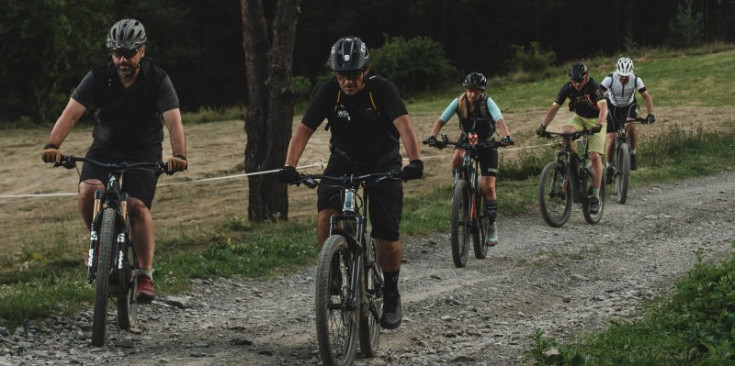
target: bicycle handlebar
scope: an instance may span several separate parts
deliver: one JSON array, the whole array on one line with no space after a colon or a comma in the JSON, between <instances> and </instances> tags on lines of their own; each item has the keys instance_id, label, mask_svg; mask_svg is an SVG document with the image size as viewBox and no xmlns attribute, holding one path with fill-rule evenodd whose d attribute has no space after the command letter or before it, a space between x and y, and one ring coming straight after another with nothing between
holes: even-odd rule
<instances>
[{"instance_id":1,"label":"bicycle handlebar","mask_svg":"<svg viewBox=\"0 0 735 366\"><path fill-rule=\"evenodd\" d=\"M291 183L298 185L302 183L309 188L314 188L319 184L318 180L326 179L335 181L342 186L351 186L356 187L369 180L374 180L373 183L378 183L388 179L392 179L405 181L402 172L399 170L393 170L388 172L361 174L347 174L340 176L335 176L320 174L301 174L298 181Z\"/></svg>"},{"instance_id":2,"label":"bicycle handlebar","mask_svg":"<svg viewBox=\"0 0 735 366\"><path fill-rule=\"evenodd\" d=\"M76 162L82 162L89 163L104 168L115 170L123 171L136 169L141 170L152 170L156 174L160 174L165 173L171 176L174 172L167 171L166 163L162 162L123 162L113 163L103 162L84 157L78 157L71 155L62 155L59 162L54 163L54 167L58 167L60 166L69 169L76 167Z\"/></svg>"},{"instance_id":3,"label":"bicycle handlebar","mask_svg":"<svg viewBox=\"0 0 735 366\"><path fill-rule=\"evenodd\" d=\"M588 129L583 129L585 130L570 132L572 133L560 132L555 132L545 131L541 137L550 138L556 137L560 137L567 138L571 140L575 140L583 136L594 135L595 133Z\"/></svg>"},{"instance_id":4,"label":"bicycle handlebar","mask_svg":"<svg viewBox=\"0 0 735 366\"><path fill-rule=\"evenodd\" d=\"M499 141L486 141L480 142L474 145L466 142L454 141L449 141L444 139L441 142L445 145L449 145L468 150L480 148L491 148L506 147L510 145L514 145L515 142L512 140L510 144ZM421 142L426 145L440 149L444 147L439 147L434 144L430 144L427 139ZM447 135L442 135L443 138Z\"/></svg>"}]
</instances>

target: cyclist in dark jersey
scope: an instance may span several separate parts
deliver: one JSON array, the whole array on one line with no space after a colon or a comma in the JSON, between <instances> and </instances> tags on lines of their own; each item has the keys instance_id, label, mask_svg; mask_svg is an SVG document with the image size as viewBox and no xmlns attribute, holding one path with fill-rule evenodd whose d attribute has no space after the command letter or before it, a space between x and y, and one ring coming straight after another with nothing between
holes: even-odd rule
<instances>
[{"instance_id":1,"label":"cyclist in dark jersey","mask_svg":"<svg viewBox=\"0 0 735 366\"><path fill-rule=\"evenodd\" d=\"M167 169L173 172L187 169L185 136L176 93L166 72L145 57L147 36L143 25L135 19L122 19L110 29L107 39L107 47L111 49L111 59L88 73L72 95L66 107L56 122L42 151L42 159L46 162L58 162L61 156L60 147L75 124L89 107L95 106L93 140L86 157L100 161L119 162L149 162L162 160L163 120L169 132L173 155L167 162ZM152 172L132 170L126 173L122 188L129 194L128 207L140 273L136 299L140 302L151 302L156 295L152 276L155 239L153 221L150 211L158 177ZM80 177L78 207L87 226L91 227L94 193L97 189L104 191L108 175L107 169L84 163Z\"/></svg>"},{"instance_id":2,"label":"cyclist in dark jersey","mask_svg":"<svg viewBox=\"0 0 735 366\"><path fill-rule=\"evenodd\" d=\"M567 98L570 99L569 109L574 112L573 117L562 127L565 134L584 129L589 129L596 133L588 137L590 156L590 160L592 164L591 174L593 179L593 190L590 202L590 212L595 215L600 209L600 200L599 191L602 181L602 174L603 168L601 156L604 152L605 142L605 131L602 131L606 123L608 105L604 93L596 82L588 76L588 70L586 64L576 63L569 68L569 81L563 85L542 123L537 130L537 134L541 136Z\"/></svg>"},{"instance_id":3,"label":"cyclist in dark jersey","mask_svg":"<svg viewBox=\"0 0 735 366\"><path fill-rule=\"evenodd\" d=\"M434 125L430 135L427 139L428 144L442 148L444 143L436 137L447 122L456 114L458 118L461 132L459 140L466 140L468 133L477 133L480 141L485 141L496 138L496 127L500 129L500 136L504 136L502 142L510 145L512 141L507 124L500 110L494 100L486 95L487 79L482 73L472 72L465 77L463 84L465 91L451 102ZM496 148L479 150L479 158L481 169L481 185L486 201L486 210L491 223L485 245L494 246L498 244L497 227L497 205L496 178L498 174L498 152ZM453 172L463 163L464 149L454 149L452 165Z\"/></svg>"},{"instance_id":4,"label":"cyclist in dark jersey","mask_svg":"<svg viewBox=\"0 0 735 366\"><path fill-rule=\"evenodd\" d=\"M330 65L336 76L321 86L314 97L290 141L284 167L279 174L280 181L286 183L296 182L299 178L296 167L309 139L326 118L331 133L329 162L323 174L338 175L353 173L385 172L401 168L402 160L399 148L401 138L410 162L402 171L406 180L422 178L423 168L417 136L404 104L394 84L386 79L369 73L369 53L366 45L358 37L343 37L333 45L330 57ZM371 193L370 218L372 226L371 236L378 240L380 260L385 279L384 310L381 324L384 328L393 329L400 325L402 318L400 298L397 285L402 258L402 250L399 238L399 224L401 220L403 194L401 181L384 181L369 188ZM323 243L329 235L329 218L341 209L339 189L322 183L318 189L317 235L319 243Z\"/></svg>"}]
</instances>

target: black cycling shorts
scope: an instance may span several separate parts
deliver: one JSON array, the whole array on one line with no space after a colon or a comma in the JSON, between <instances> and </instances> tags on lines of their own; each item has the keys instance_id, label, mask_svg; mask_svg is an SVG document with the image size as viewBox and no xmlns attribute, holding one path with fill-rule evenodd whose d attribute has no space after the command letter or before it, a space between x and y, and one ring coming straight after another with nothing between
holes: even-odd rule
<instances>
[{"instance_id":1,"label":"black cycling shorts","mask_svg":"<svg viewBox=\"0 0 735 366\"><path fill-rule=\"evenodd\" d=\"M121 189L131 197L141 200L150 210L155 194L158 176L151 171L134 169L124 173ZM116 152L92 147L84 157L102 162L154 162L161 161L161 154L152 151L148 152L137 152L132 154ZM84 163L82 169L80 176L80 182L91 179L96 179L101 181L106 186L110 170L90 163Z\"/></svg>"},{"instance_id":2,"label":"black cycling shorts","mask_svg":"<svg viewBox=\"0 0 735 366\"><path fill-rule=\"evenodd\" d=\"M610 103L608 103L608 109L607 124L606 133L616 133L621 124L629 118L637 118L637 107L636 103L632 103L631 105L623 107L618 107L614 106Z\"/></svg>"},{"instance_id":3,"label":"black cycling shorts","mask_svg":"<svg viewBox=\"0 0 735 366\"><path fill-rule=\"evenodd\" d=\"M368 184L367 188L369 196L368 216L372 226L371 237L392 241L399 241L399 226L402 216L403 191L401 181L393 180L386 180L377 184ZM401 168L401 157L397 153L395 158L378 166L368 167L349 163L345 158L333 152L323 174L327 175L338 176L345 174L360 174L386 172ZM322 180L317 188L318 199L317 206L318 212L329 208L340 212L342 208L342 200L341 189L328 180Z\"/></svg>"},{"instance_id":4,"label":"black cycling shorts","mask_svg":"<svg viewBox=\"0 0 735 366\"><path fill-rule=\"evenodd\" d=\"M480 172L482 176L490 176L497 177L498 173L499 159L497 148L483 148L478 151L481 172ZM465 133L461 133L458 141L466 141Z\"/></svg>"}]
</instances>

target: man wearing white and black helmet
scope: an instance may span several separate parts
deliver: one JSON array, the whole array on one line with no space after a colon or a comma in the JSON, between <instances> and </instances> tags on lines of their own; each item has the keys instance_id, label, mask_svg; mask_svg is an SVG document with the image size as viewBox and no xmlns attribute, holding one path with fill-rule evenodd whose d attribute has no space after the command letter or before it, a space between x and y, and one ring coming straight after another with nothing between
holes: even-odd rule
<instances>
[{"instance_id":1,"label":"man wearing white and black helmet","mask_svg":"<svg viewBox=\"0 0 735 366\"><path fill-rule=\"evenodd\" d=\"M163 121L169 132L173 155L167 162L167 171L172 172L187 170L185 135L180 113L178 97L166 72L145 57L147 36L143 24L134 19L123 19L112 26L107 36L107 45L111 53L110 59L87 74L72 95L67 105L55 124L41 154L44 163L59 162L61 155L60 147L76 123L89 107L95 106L93 140L85 157L104 162L146 162L162 160ZM138 284L136 296L137 301L143 303L152 301L155 295L154 283L152 279L154 248L154 228L150 209L154 196L158 176L150 171L132 170L126 173L122 189L129 194L128 207L134 244L139 266ZM108 175L107 169L85 163L80 174L78 208L88 228L91 224L95 190L104 191Z\"/></svg>"},{"instance_id":2,"label":"man wearing white and black helmet","mask_svg":"<svg viewBox=\"0 0 735 366\"><path fill-rule=\"evenodd\" d=\"M653 98L648 92L641 78L634 73L633 61L627 57L621 57L616 64L616 71L604 78L600 87L606 92L609 103L609 109L607 129L607 146L606 181L609 185L613 181L614 171L612 165L613 153L618 127L617 123L637 118L637 101L634 93L638 91L644 100L648 114L646 118L646 123L656 122L653 113ZM631 170L637 170L637 159L636 155L637 135L634 123L627 123L625 127L631 150L630 163Z\"/></svg>"},{"instance_id":3,"label":"man wearing white and black helmet","mask_svg":"<svg viewBox=\"0 0 735 366\"><path fill-rule=\"evenodd\" d=\"M332 46L329 62L335 76L319 88L291 139L284 167L279 174L280 181L286 183L298 182L300 175L295 169L309 139L326 118L331 133L330 148L331 154L324 174L335 176L353 173L385 172L402 168L402 158L399 150L401 138L410 163L402 169L405 180L422 178L423 169L417 135L397 89L389 80L369 73L370 56L366 44L356 37L343 37ZM379 259L384 272L385 284L383 313L381 324L384 328L395 329L401 324L402 317L400 297L397 286L402 257L402 249L399 237L399 225L402 214L403 191L401 182L388 180L369 186L372 193L369 210L370 221L372 225L371 236L379 241ZM321 245L329 236L329 219L341 209L339 189L329 184L320 184L318 190L317 238Z\"/></svg>"}]
</instances>

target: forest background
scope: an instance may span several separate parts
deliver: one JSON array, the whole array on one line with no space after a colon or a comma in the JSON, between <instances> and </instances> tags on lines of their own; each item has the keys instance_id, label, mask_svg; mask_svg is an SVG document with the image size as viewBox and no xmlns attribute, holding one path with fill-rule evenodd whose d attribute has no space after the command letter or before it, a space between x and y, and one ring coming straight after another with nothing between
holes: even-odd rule
<instances>
[{"instance_id":1,"label":"forest background","mask_svg":"<svg viewBox=\"0 0 735 366\"><path fill-rule=\"evenodd\" d=\"M441 85L458 81L468 71L480 71L491 77L514 74L523 78L543 77L550 67L599 55L623 55L644 48L696 46L700 44L735 41L735 0L649 0L645 1L505 0L374 0L370 1L312 0L300 2L293 61L294 88L298 107L306 102L316 86L328 74L325 66L330 46L342 35L357 35L367 43L374 57L373 70L394 80L406 99ZM129 17L138 19L145 25L149 38L146 55L167 70L175 85L184 112L247 108L241 1L231 0L202 1L190 0L0 0L0 32L2 36L0 66L0 128L53 123L82 77L93 67L110 56L104 42L109 28L118 19ZM272 16L276 1L264 1L266 17Z\"/></svg>"}]
</instances>

